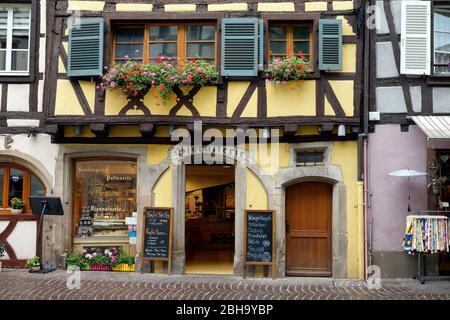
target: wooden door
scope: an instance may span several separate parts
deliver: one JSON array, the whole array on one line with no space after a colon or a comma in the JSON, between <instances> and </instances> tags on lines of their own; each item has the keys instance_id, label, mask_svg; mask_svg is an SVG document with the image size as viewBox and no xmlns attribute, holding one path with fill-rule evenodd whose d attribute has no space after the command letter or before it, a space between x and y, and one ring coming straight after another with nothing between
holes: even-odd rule
<instances>
[{"instance_id":1,"label":"wooden door","mask_svg":"<svg viewBox=\"0 0 450 320\"><path fill-rule=\"evenodd\" d=\"M319 182L304 182L288 187L286 191L286 275L305 276L332 276L332 186L328 184Z\"/></svg>"}]
</instances>

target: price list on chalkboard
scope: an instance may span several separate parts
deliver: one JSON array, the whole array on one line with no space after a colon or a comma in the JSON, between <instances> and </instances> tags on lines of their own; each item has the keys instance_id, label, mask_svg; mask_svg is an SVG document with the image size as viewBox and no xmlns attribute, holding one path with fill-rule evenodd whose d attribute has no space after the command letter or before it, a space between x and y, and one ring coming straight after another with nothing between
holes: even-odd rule
<instances>
[{"instance_id":1,"label":"price list on chalkboard","mask_svg":"<svg viewBox=\"0 0 450 320\"><path fill-rule=\"evenodd\" d=\"M144 215L144 227L143 252L143 259L169 259L170 254L171 224L171 208L146 208Z\"/></svg>"},{"instance_id":2,"label":"price list on chalkboard","mask_svg":"<svg viewBox=\"0 0 450 320\"><path fill-rule=\"evenodd\" d=\"M252 263L271 264L273 261L273 216L272 211L262 212L257 212L247 211L246 220L246 261Z\"/></svg>"}]
</instances>

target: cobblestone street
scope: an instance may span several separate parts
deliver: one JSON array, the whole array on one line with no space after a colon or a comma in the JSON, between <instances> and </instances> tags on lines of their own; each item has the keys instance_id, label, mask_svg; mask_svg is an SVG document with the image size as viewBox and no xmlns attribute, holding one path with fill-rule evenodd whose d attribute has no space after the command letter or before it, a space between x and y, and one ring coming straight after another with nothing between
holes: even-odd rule
<instances>
[{"instance_id":1,"label":"cobblestone street","mask_svg":"<svg viewBox=\"0 0 450 320\"><path fill-rule=\"evenodd\" d=\"M175 299L180 300L243 300L247 299L280 300L335 300L350 299L355 300L392 299L397 300L422 299L450 299L450 282L429 282L424 285L412 280L393 280L383 281L381 288L368 290L361 281L302 278L287 278L274 280L268 279L246 279L229 276L175 276L129 273L95 272L81 272L80 289L68 289L67 281L71 275L62 270L47 274L32 274L25 270L3 269L0 275L0 299L14 300L18 299L33 300L76 300L80 299L107 300Z\"/></svg>"}]
</instances>

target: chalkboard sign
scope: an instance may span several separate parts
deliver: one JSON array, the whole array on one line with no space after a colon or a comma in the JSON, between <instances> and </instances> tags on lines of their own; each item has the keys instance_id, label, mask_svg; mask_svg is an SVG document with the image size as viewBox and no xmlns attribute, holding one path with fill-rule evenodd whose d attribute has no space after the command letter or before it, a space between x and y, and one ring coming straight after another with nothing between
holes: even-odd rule
<instances>
[{"instance_id":1,"label":"chalkboard sign","mask_svg":"<svg viewBox=\"0 0 450 320\"><path fill-rule=\"evenodd\" d=\"M144 225L142 244L142 260L168 261L168 271L170 274L171 247L172 231L172 208L145 208L143 217ZM142 271L142 264L141 269Z\"/></svg>"},{"instance_id":2,"label":"chalkboard sign","mask_svg":"<svg viewBox=\"0 0 450 320\"><path fill-rule=\"evenodd\" d=\"M271 265L273 275L274 277L274 267L275 263L274 250L274 211L268 210L263 211L259 210L245 210L245 217L244 244L245 261L244 270L244 278L247 272L246 265Z\"/></svg>"}]
</instances>

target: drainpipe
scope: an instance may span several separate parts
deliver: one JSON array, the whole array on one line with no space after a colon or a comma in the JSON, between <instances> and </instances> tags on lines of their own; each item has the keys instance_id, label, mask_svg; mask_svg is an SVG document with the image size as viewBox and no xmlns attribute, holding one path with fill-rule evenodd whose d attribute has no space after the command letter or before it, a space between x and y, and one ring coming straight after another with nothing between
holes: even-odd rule
<instances>
[{"instance_id":1,"label":"drainpipe","mask_svg":"<svg viewBox=\"0 0 450 320\"><path fill-rule=\"evenodd\" d=\"M365 269L365 281L368 277L368 265L369 255L371 255L368 250L368 224L369 198L369 151L368 146L369 140L369 105L370 83L369 71L371 71L370 60L370 30L365 22L364 35L364 63L365 67L364 74L364 123L364 137L365 135L364 144L364 237ZM368 0L365 4L365 14L372 1Z\"/></svg>"},{"instance_id":2,"label":"drainpipe","mask_svg":"<svg viewBox=\"0 0 450 320\"><path fill-rule=\"evenodd\" d=\"M366 16L368 7L371 1L369 0L364 2L364 68L363 111L363 132L358 136L363 145L363 195L364 207L363 211L364 219L364 280L367 280L368 276L368 262L369 258L368 241L368 225L369 191L369 152L368 148L369 128L369 101L370 79L369 75L370 69L370 31L366 23Z\"/></svg>"}]
</instances>

